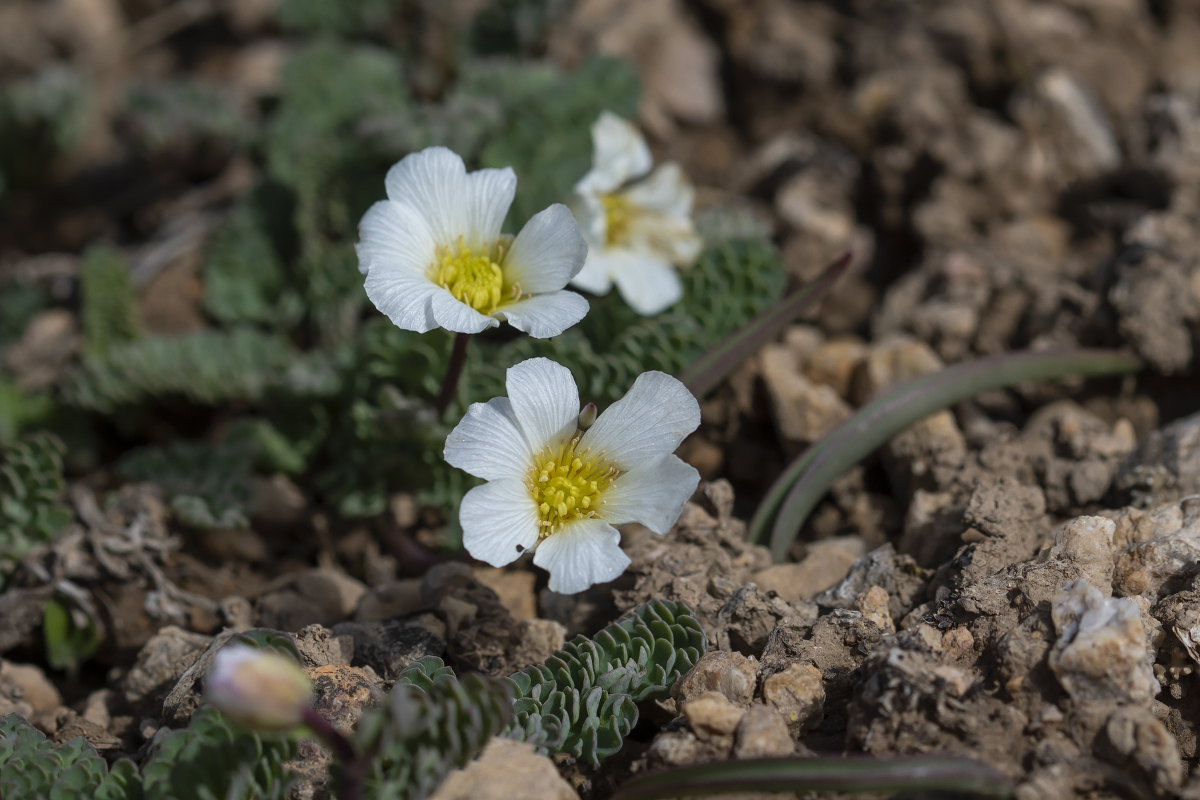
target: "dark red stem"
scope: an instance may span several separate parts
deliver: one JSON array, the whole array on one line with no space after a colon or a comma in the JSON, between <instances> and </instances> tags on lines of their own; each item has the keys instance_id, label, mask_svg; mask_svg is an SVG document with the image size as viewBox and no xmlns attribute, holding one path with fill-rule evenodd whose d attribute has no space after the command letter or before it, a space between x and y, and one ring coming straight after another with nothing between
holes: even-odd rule
<instances>
[{"instance_id":1,"label":"dark red stem","mask_svg":"<svg viewBox=\"0 0 1200 800\"><path fill-rule=\"evenodd\" d=\"M439 395L436 401L436 410L440 419L449 406L453 398L465 364L469 334L460 332L456 335L451 356Z\"/></svg>"}]
</instances>

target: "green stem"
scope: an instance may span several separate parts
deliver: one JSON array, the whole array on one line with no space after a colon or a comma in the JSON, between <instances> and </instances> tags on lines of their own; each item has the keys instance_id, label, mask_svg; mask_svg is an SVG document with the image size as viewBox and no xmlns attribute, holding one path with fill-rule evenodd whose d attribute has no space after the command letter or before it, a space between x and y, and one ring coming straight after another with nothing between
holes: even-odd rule
<instances>
[{"instance_id":1,"label":"green stem","mask_svg":"<svg viewBox=\"0 0 1200 800\"><path fill-rule=\"evenodd\" d=\"M451 355L439 394L435 403L436 412L439 418L444 414L452 401L464 368L467 352L467 346L470 334L459 332L456 336Z\"/></svg>"}]
</instances>

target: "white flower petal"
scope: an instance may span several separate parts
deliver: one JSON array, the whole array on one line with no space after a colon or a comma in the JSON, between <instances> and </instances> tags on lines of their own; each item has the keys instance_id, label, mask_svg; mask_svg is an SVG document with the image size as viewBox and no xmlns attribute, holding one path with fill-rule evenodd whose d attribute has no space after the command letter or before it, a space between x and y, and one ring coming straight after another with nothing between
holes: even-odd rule
<instances>
[{"instance_id":1,"label":"white flower petal","mask_svg":"<svg viewBox=\"0 0 1200 800\"><path fill-rule=\"evenodd\" d=\"M359 223L360 241L356 247L360 272L366 274L371 263L383 264L389 269L406 274L424 276L432 266L436 253L436 246L424 217L406 205L389 201L381 201L372 205Z\"/></svg>"},{"instance_id":2,"label":"white flower petal","mask_svg":"<svg viewBox=\"0 0 1200 800\"><path fill-rule=\"evenodd\" d=\"M478 333L491 327L496 327L500 324L497 319L482 314L466 304L456 299L445 288L435 287L436 291L430 297L431 313L439 326L448 330L463 333Z\"/></svg>"},{"instance_id":3,"label":"white flower petal","mask_svg":"<svg viewBox=\"0 0 1200 800\"><path fill-rule=\"evenodd\" d=\"M680 381L662 372L653 371L641 374L626 395L603 412L581 441L580 448L589 450L594 454L604 453L605 459L624 472L674 451L685 437L696 429L700 422L700 409L695 398Z\"/></svg>"},{"instance_id":4,"label":"white flower petal","mask_svg":"<svg viewBox=\"0 0 1200 800\"><path fill-rule=\"evenodd\" d=\"M514 416L518 422L532 453L540 451L547 445L556 444L564 437L574 435L580 408L580 403L577 386L569 369L546 358L532 358L509 368L506 375L506 388Z\"/></svg>"},{"instance_id":5,"label":"white flower petal","mask_svg":"<svg viewBox=\"0 0 1200 800\"><path fill-rule=\"evenodd\" d=\"M637 522L659 534L665 534L676 522L685 503L695 491L700 479L698 471L674 455L667 455L659 459L642 464L619 476L603 494L602 518L615 526Z\"/></svg>"},{"instance_id":6,"label":"white flower petal","mask_svg":"<svg viewBox=\"0 0 1200 800\"><path fill-rule=\"evenodd\" d=\"M506 565L537 544L539 531L537 510L533 500L524 484L519 480L507 479L490 482L471 489L463 499L460 507L459 518L463 533L463 544L472 557L498 567Z\"/></svg>"},{"instance_id":7,"label":"white flower petal","mask_svg":"<svg viewBox=\"0 0 1200 800\"><path fill-rule=\"evenodd\" d=\"M682 283L670 263L651 255L630 250L623 250L620 257L612 256L611 276L623 298L635 311L644 316L653 316L675 304L682 296Z\"/></svg>"},{"instance_id":8,"label":"white flower petal","mask_svg":"<svg viewBox=\"0 0 1200 800\"><path fill-rule=\"evenodd\" d=\"M525 435L509 398L492 398L488 403L473 403L462 419L447 437L444 450L444 459L451 465L477 477L487 480L506 478L523 480L532 466L532 449Z\"/></svg>"},{"instance_id":9,"label":"white flower petal","mask_svg":"<svg viewBox=\"0 0 1200 800\"><path fill-rule=\"evenodd\" d=\"M512 244L502 263L507 285L518 285L524 294L539 294L561 290L582 268L588 252L588 247L570 210L564 204L555 204L534 215L524 226Z\"/></svg>"},{"instance_id":10,"label":"white flower petal","mask_svg":"<svg viewBox=\"0 0 1200 800\"><path fill-rule=\"evenodd\" d=\"M392 200L407 205L425 217L437 244L444 245L456 242L459 236L469 234L470 211L468 202L469 192L465 165L461 157L445 147L431 147L405 157L388 171L385 181L388 197Z\"/></svg>"},{"instance_id":11,"label":"white flower petal","mask_svg":"<svg viewBox=\"0 0 1200 800\"><path fill-rule=\"evenodd\" d=\"M580 193L593 192L610 192L629 180L647 174L653 163L651 154L644 138L635 126L609 111L603 111L591 129L594 147L593 168L575 187Z\"/></svg>"},{"instance_id":12,"label":"white flower petal","mask_svg":"<svg viewBox=\"0 0 1200 800\"><path fill-rule=\"evenodd\" d=\"M469 237L476 237L471 241L466 242L469 246L476 247L493 242L499 237L504 220L513 201L517 184L517 177L511 166L501 169L481 169L468 174L466 178L468 194L467 199L468 231L464 233Z\"/></svg>"},{"instance_id":13,"label":"white flower petal","mask_svg":"<svg viewBox=\"0 0 1200 800\"><path fill-rule=\"evenodd\" d=\"M683 170L678 164L671 162L662 165L649 177L623 193L624 197L637 206L664 214L686 218L690 216L694 200L694 188Z\"/></svg>"},{"instance_id":14,"label":"white flower petal","mask_svg":"<svg viewBox=\"0 0 1200 800\"><path fill-rule=\"evenodd\" d=\"M569 207L579 226L580 231L588 245L590 253L605 246L607 230L607 214L602 200L599 195L593 194L581 195L575 194L571 199Z\"/></svg>"},{"instance_id":15,"label":"white flower petal","mask_svg":"<svg viewBox=\"0 0 1200 800\"><path fill-rule=\"evenodd\" d=\"M497 311L497 315L505 318L514 327L527 333L534 338L549 338L560 334L584 318L590 309L588 301L580 295L569 291L558 291L539 295L503 306Z\"/></svg>"},{"instance_id":16,"label":"white flower petal","mask_svg":"<svg viewBox=\"0 0 1200 800\"><path fill-rule=\"evenodd\" d=\"M572 286L599 296L606 294L612 289L612 283L610 273L611 261L606 252L595 250L590 252L583 268L571 281Z\"/></svg>"},{"instance_id":17,"label":"white flower petal","mask_svg":"<svg viewBox=\"0 0 1200 800\"><path fill-rule=\"evenodd\" d=\"M365 282L365 291L372 303L399 328L424 333L439 326L432 312L431 302L436 293L446 293L423 276L413 276L391 268L390 264L373 261Z\"/></svg>"},{"instance_id":18,"label":"white flower petal","mask_svg":"<svg viewBox=\"0 0 1200 800\"><path fill-rule=\"evenodd\" d=\"M620 576L630 563L630 558L619 548L620 533L608 523L598 519L581 519L570 523L541 542L535 551L534 563L550 572L549 588L554 592L569 594L581 592L593 585L610 581Z\"/></svg>"}]
</instances>

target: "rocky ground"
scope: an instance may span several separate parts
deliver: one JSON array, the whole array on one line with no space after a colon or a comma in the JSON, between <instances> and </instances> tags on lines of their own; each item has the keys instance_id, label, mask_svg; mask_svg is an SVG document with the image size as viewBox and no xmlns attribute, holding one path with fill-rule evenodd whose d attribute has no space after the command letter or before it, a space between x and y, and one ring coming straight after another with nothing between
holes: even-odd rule
<instances>
[{"instance_id":1,"label":"rocky ground","mask_svg":"<svg viewBox=\"0 0 1200 800\"><path fill-rule=\"evenodd\" d=\"M646 707L625 749L598 769L500 741L440 789L439 798L514 797L513 774L533 796L605 799L630 773L723 758L822 753L951 753L981 759L1013 777L1021 799L1200 796L1195 728L1200 719L1200 422L1196 359L1200 317L1200 4L1186 0L847 0L581 0L555 18L546 53L566 66L595 51L632 59L646 88L639 115L658 157L680 160L699 185L699 209L737 205L773 235L795 279L806 279L848 247L854 264L826 301L746 364L702 406L703 425L680 449L706 480L665 538L633 525L621 533L633 565L620 580L573 597L553 594L529 562L497 571L429 549L436 523L410 494L394 494L384 515L365 522L339 519L282 476L255 479L252 530L181 532L153 484L127 484L96 500L111 475L74 475L68 501L79 521L41 560L61 587L86 582L99 599L105 646L75 680L47 670L35 631L49 588L14 588L0 595L0 714L19 712L60 742L82 734L105 755L135 754L159 727L184 725L199 703L200 678L216 645L237 631L264 626L294 633L324 715L346 730L413 659L437 654L458 670L501 675L541 661L573 634L589 634L651 597L683 601L696 613L713 651L674 687L671 699ZM890 386L951 363L1015 349L1078 345L1127 349L1144 359L1145 371L1124 381L1063 381L991 393L925 419L840 480L811 517L784 565L745 540L745 519L783 464ZM49 232L1 246L5 275L71 276L73 250L106 225L84 204L48 212L45 198L5 212L10 231L45 212ZM41 315L4 354L9 371L30 380L72 356L73 321ZM145 286L143 306L176 321L196 265L174 283ZM300 797L322 797L325 754L314 745L302 751ZM107 30L99 23L57 40L99 59ZM238 75L272 80L269 50L237 63ZM169 210L158 205L138 219L151 231ZM0 43L11 62L27 51ZM227 172L220 191L242 191Z\"/></svg>"}]
</instances>

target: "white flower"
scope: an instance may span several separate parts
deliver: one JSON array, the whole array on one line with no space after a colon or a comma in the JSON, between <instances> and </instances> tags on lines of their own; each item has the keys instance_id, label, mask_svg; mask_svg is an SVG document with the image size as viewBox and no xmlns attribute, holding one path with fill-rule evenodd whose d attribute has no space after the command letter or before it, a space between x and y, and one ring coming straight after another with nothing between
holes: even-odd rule
<instances>
[{"instance_id":1,"label":"white flower","mask_svg":"<svg viewBox=\"0 0 1200 800\"><path fill-rule=\"evenodd\" d=\"M253 730L285 732L297 727L303 722L303 712L311 706L312 685L301 668L289 658L238 644L231 644L220 649L216 654L205 677L205 695L210 704L229 718Z\"/></svg>"},{"instance_id":2,"label":"white flower","mask_svg":"<svg viewBox=\"0 0 1200 800\"><path fill-rule=\"evenodd\" d=\"M631 561L619 547L618 526L637 521L661 535L669 530L700 481L697 471L672 454L682 440L700 424L699 404L681 382L661 372L642 373L625 396L601 414L585 432L579 431L580 402L577 387L568 369L545 358L532 358L507 370L507 397L474 404L446 440L445 455L447 462L489 482L468 492L459 511L465 547L474 557L498 567L535 548L534 563L550 572L550 590L571 594L619 576Z\"/></svg>"},{"instance_id":3,"label":"white flower","mask_svg":"<svg viewBox=\"0 0 1200 800\"><path fill-rule=\"evenodd\" d=\"M400 328L423 333L437 327L463 333L476 333L499 325L500 318L537 338L554 337L584 317L590 307L584 297L563 289L582 267L588 249L568 208L558 203L533 216L516 237L500 235L502 225L514 196L517 178L511 168L479 170L468 174L460 157L444 147L432 147L404 158L390 169L386 177L387 200L375 203L360 221L359 270L367 275L365 289L372 302Z\"/></svg>"},{"instance_id":4,"label":"white flower","mask_svg":"<svg viewBox=\"0 0 1200 800\"><path fill-rule=\"evenodd\" d=\"M606 110L591 128L594 146L593 169L574 187L578 198L574 208L590 247L584 268L570 283L593 294L606 294L615 282L624 300L641 315L654 315L676 303L682 295L681 283L672 265L687 266L698 257L703 242L696 233L690 216L694 197L693 188L679 164L666 163L642 181L627 187L627 182L649 174L653 159L641 133L631 124Z\"/></svg>"}]
</instances>

